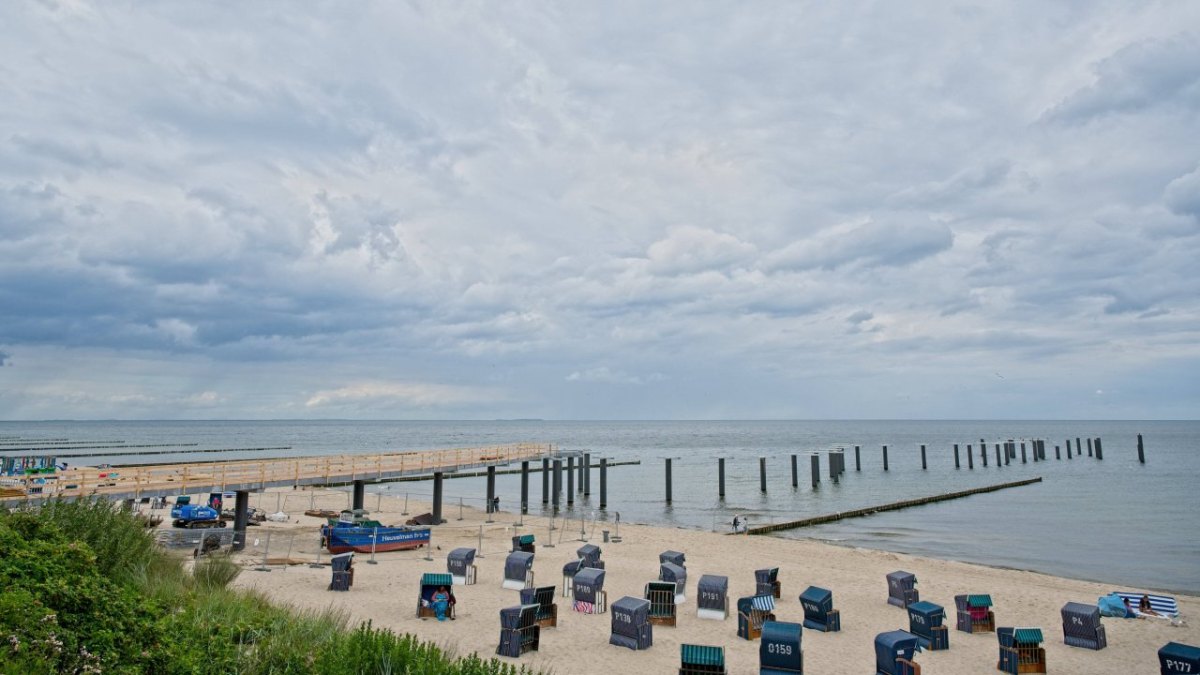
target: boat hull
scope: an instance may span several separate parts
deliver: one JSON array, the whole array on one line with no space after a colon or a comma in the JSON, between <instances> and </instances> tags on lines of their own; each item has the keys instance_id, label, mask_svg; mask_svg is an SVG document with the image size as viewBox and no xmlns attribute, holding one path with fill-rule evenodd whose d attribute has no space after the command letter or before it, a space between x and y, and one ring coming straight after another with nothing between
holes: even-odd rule
<instances>
[{"instance_id":1,"label":"boat hull","mask_svg":"<svg viewBox=\"0 0 1200 675\"><path fill-rule=\"evenodd\" d=\"M326 542L326 548L331 553L359 552L364 553L415 549L430 543L430 531L427 527L414 529L383 527L384 528L322 527L322 533ZM373 541L373 535L377 535L378 539Z\"/></svg>"}]
</instances>

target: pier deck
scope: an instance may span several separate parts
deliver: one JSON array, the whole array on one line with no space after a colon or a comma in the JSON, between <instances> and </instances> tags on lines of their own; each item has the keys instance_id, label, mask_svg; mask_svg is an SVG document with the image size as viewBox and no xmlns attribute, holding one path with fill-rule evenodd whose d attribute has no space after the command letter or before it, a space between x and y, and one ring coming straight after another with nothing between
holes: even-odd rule
<instances>
[{"instance_id":1,"label":"pier deck","mask_svg":"<svg viewBox=\"0 0 1200 675\"><path fill-rule=\"evenodd\" d=\"M55 473L55 479L47 481L42 494L4 495L3 501L37 500L56 497L69 499L91 496L104 496L116 499L167 496L209 491L259 490L274 487L341 484L356 481L381 482L411 476L510 464L514 462L538 460L557 452L555 445L540 443L519 443L486 447L391 453L301 457L280 459L193 463L171 463L107 469L92 467L74 467Z\"/></svg>"}]
</instances>

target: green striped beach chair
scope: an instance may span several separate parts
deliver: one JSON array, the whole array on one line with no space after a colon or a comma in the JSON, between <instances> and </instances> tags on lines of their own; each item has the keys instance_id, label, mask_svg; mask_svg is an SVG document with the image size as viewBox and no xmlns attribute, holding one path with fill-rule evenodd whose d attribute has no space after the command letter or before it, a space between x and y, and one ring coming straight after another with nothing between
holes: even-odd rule
<instances>
[{"instance_id":1,"label":"green striped beach chair","mask_svg":"<svg viewBox=\"0 0 1200 675\"><path fill-rule=\"evenodd\" d=\"M724 648L716 646L681 644L681 665L678 671L679 675L726 675Z\"/></svg>"}]
</instances>

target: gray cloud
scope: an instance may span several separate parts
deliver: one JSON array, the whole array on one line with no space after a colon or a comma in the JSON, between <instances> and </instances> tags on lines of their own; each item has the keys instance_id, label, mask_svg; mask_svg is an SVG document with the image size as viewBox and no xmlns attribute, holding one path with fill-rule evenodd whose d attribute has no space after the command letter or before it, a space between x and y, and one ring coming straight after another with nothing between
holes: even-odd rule
<instances>
[{"instance_id":1,"label":"gray cloud","mask_svg":"<svg viewBox=\"0 0 1200 675\"><path fill-rule=\"evenodd\" d=\"M1137 42L1124 47L1095 65L1095 82L1073 93L1049 112L1050 119L1066 121L1085 121L1108 114L1125 114L1162 106L1174 106L1183 111L1194 110L1200 103L1200 42L1195 34L1183 34L1164 38Z\"/></svg>"},{"instance_id":2,"label":"gray cloud","mask_svg":"<svg viewBox=\"0 0 1200 675\"><path fill-rule=\"evenodd\" d=\"M775 3L766 9L670 2L652 7L426 6L367 2L352 11L267 3L217 9L199 4L97 9L83 2L0 5L10 37L0 50L0 362L22 355L0 389L0 417L389 416L527 417L890 416L916 412L863 394L927 382L925 416L1080 416L1090 410L1063 389L1085 363L1103 391L1146 391L1121 403L1130 414L1194 415L1196 395L1160 397L1141 378L1197 370L1200 303L1200 157L1189 140L1200 136L1197 40L1179 27L1200 24L1200 5L1064 5L1051 10ZM1007 381L1009 396L963 380L963 373L1021 372L1034 362L1039 376ZM814 397L813 377L832 384Z\"/></svg>"}]
</instances>

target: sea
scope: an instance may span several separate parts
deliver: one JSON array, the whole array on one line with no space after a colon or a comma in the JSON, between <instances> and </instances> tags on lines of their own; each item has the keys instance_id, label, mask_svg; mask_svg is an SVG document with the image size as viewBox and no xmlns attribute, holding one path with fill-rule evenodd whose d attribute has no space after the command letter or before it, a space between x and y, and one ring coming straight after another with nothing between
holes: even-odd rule
<instances>
[{"instance_id":1,"label":"sea","mask_svg":"<svg viewBox=\"0 0 1200 675\"><path fill-rule=\"evenodd\" d=\"M1110 583L1116 588L1200 594L1200 421L895 421L863 420L815 421L325 421L78 421L0 422L0 456L32 453L15 448L37 447L36 454L89 455L62 460L79 464L237 459L475 447L524 441L552 443L562 450L590 452L594 464L608 457L607 510L599 509L599 471L592 469L589 496L577 491L572 505L563 496L559 518L617 530L622 522L729 532L735 515L755 525L775 523L1036 477L1042 482L938 503L782 532L771 536L814 539L838 545L886 550ZM483 506L485 479L464 477L446 481L447 513L457 505ZM505 511L520 503L519 475L499 474L496 490ZM428 481L371 486L388 494L429 499L432 486ZM1027 443L1027 462L1018 457L997 468L994 445L1010 440ZM828 450L845 449L846 472L834 483L828 475ZM530 512L546 516L540 474L530 479ZM121 455L117 446L156 446L175 455ZM816 451L820 458L820 484L812 487L809 457ZM1101 438L1104 460L1088 457L1088 438ZM718 496L718 458L726 461L726 496ZM1045 441L1047 461L1033 461L1032 438ZM666 460L672 465L672 501L666 502ZM760 490L760 458L766 458L767 490ZM1137 435L1143 436L1146 462L1137 461ZM792 486L791 455L798 455L797 486ZM988 444L986 468L979 457L980 438ZM953 444L960 446L960 468L954 466ZM974 468L968 468L966 446L972 446ZM922 468L920 445L926 445L927 468ZM854 447L860 448L861 469L855 468ZM1083 456L1074 454L1075 439L1081 439ZM888 470L883 467L883 445L888 447ZM250 452L246 448L285 448Z\"/></svg>"}]
</instances>

